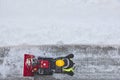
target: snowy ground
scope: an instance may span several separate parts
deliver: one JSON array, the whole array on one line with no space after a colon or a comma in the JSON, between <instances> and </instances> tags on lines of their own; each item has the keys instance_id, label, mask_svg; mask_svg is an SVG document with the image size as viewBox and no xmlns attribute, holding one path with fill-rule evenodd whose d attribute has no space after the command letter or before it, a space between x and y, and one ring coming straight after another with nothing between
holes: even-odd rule
<instances>
[{"instance_id":1,"label":"snowy ground","mask_svg":"<svg viewBox=\"0 0 120 80\"><path fill-rule=\"evenodd\" d=\"M104 46L101 50L101 47L87 46L91 48L90 49L84 46L82 46L78 48L71 47L71 49L66 48L58 48L54 50L52 49L47 52L44 50L41 51L38 47L34 48L33 47L29 48L24 48L22 47L26 44L32 45L53 44L63 44L61 43L68 44L110 44L119 45L120 41L120 6L120 0L18 0L0 0L0 46L22 45L21 48L17 47L11 47L10 50L0 48L0 80L27 80L22 78L23 58L24 53L33 53L38 56L38 53L42 53L40 56L45 52L48 53L52 53L46 56L50 56L49 57L53 55L59 56L63 53L65 54L64 55L70 52L75 54L75 60L78 65L76 65L80 68L77 68L75 76L70 78L72 80L77 80L90 79L101 80L105 79L120 80L119 73L120 75L120 49L119 49L115 47L111 47L105 48ZM68 80L69 77L57 75L53 75L54 78L64 80ZM57 53L61 54L57 55ZM28 80L31 80L31 78L29 79ZM20 77L18 78L15 77Z\"/></svg>"},{"instance_id":2,"label":"snowy ground","mask_svg":"<svg viewBox=\"0 0 120 80\"><path fill-rule=\"evenodd\" d=\"M120 42L120 14L120 0L56 0L18 0L20 1L14 0L0 0L0 46L14 45L29 44L33 44L37 45L44 44L55 44L61 42L65 43L66 44L119 44Z\"/></svg>"},{"instance_id":3,"label":"snowy ground","mask_svg":"<svg viewBox=\"0 0 120 80\"><path fill-rule=\"evenodd\" d=\"M3 48L0 48L0 58L4 61L0 63L0 80L120 80L120 75L119 77L120 71L120 47L112 46L99 46L81 45L71 45L57 46L52 45L50 46L23 46L7 48L8 47ZM73 76L72 77L64 74L55 74L51 76L43 76L35 77L35 79L33 78L34 77L25 79L25 77L23 77L23 59L24 53L28 53L33 54L37 56L52 57L57 57L64 56L70 53L73 53L75 56L73 60L75 63L76 68L75 69L75 75Z\"/></svg>"}]
</instances>

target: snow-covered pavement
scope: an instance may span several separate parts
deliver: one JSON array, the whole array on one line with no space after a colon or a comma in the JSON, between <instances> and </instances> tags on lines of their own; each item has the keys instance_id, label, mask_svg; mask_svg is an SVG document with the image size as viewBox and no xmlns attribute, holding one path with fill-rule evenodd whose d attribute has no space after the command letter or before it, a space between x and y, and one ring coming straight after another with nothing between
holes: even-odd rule
<instances>
[{"instance_id":1,"label":"snow-covered pavement","mask_svg":"<svg viewBox=\"0 0 120 80\"><path fill-rule=\"evenodd\" d=\"M60 46L52 45L48 45L46 46L21 46L0 48L0 58L3 58L3 62L0 65L0 80L8 79L12 80L12 79L16 78L16 80L19 80L19 78L23 79L22 70L23 72L23 55L26 53L33 54L37 56L51 57L55 57L64 56L70 53L73 53L75 56L73 60L75 63L76 68L75 69L75 75L72 77L67 75L61 74L54 74L53 76L49 76L50 78L46 80L69 80L67 79L72 80L119 80L120 78L119 73L120 75L120 47L118 46L99 46L81 45L68 45ZM38 80L38 78L44 80L49 77L45 76L40 76L36 78L33 80ZM30 80L34 78L32 78L27 79Z\"/></svg>"}]
</instances>

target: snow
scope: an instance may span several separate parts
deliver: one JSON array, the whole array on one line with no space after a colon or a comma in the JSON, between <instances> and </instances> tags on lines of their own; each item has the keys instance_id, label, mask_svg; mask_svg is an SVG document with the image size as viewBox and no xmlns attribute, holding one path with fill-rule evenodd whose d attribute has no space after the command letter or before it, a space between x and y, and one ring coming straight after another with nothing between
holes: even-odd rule
<instances>
[{"instance_id":1,"label":"snow","mask_svg":"<svg viewBox=\"0 0 120 80\"><path fill-rule=\"evenodd\" d=\"M53 44L118 44L119 46L120 40L120 0L0 0L0 46L19 45L25 44L32 45ZM42 52L41 56L43 56L45 52L35 48L21 50L12 48L9 53L8 56L4 57L4 61L2 65L0 65L0 77L7 77L11 73L10 77L11 76L22 76L23 60L23 55L26 53L33 53L38 56L40 52L41 54ZM76 55L75 56L75 59L83 58L88 57L93 57L96 59L104 56L106 55L98 55L100 56L94 55L88 54L90 55L86 55L82 52L80 56ZM104 68L104 66L100 66L96 68L99 70L97 71L111 70L115 70L117 71L119 67L113 66L108 67L108 69ZM118 58L120 57L118 53L114 51L109 53L106 58L108 57L113 58ZM90 70L94 72L94 67L96 67L97 66L90 66L85 69ZM62 76L54 74L55 78L64 78L63 74ZM53 58L53 55L49 54L46 55ZM78 52L74 51L72 52L76 54ZM84 72L84 68L80 70L82 71L83 70ZM78 75L82 78L83 76ZM55 54L54 57L56 57Z\"/></svg>"},{"instance_id":2,"label":"snow","mask_svg":"<svg viewBox=\"0 0 120 80\"><path fill-rule=\"evenodd\" d=\"M63 42L65 44L119 44L120 42L120 14L120 0L56 0L18 0L20 1L14 0L0 0L0 46L16 45L27 44L33 45L50 44L55 44L59 42Z\"/></svg>"}]
</instances>

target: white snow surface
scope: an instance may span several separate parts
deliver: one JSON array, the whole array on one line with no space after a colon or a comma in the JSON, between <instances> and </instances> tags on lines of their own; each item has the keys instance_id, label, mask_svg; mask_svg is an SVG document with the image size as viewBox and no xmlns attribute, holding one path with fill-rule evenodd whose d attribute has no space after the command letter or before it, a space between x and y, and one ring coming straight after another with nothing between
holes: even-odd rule
<instances>
[{"instance_id":1,"label":"white snow surface","mask_svg":"<svg viewBox=\"0 0 120 80\"><path fill-rule=\"evenodd\" d=\"M55 44L59 42L63 42L65 44L119 44L120 42L120 0L0 0L0 46L16 45L27 44L33 45L50 44Z\"/></svg>"}]
</instances>

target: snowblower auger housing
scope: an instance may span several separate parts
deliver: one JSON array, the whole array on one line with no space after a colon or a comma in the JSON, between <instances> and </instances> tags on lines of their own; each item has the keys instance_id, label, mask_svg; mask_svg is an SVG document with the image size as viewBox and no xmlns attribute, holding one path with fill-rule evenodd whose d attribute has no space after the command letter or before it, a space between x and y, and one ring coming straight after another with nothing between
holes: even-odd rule
<instances>
[{"instance_id":1,"label":"snowblower auger housing","mask_svg":"<svg viewBox=\"0 0 120 80\"><path fill-rule=\"evenodd\" d=\"M39 57L41 56L37 57L36 56L29 54L25 54L24 57L24 65L23 76L27 76L42 75L52 75L54 73L62 73L67 74L73 76L74 74L74 70L73 72L74 68L74 64L76 63L73 63L72 58L75 56L72 54L70 54L64 57L53 58Z\"/></svg>"}]
</instances>

